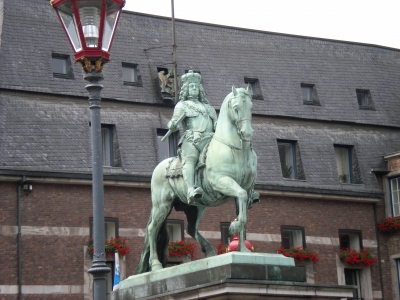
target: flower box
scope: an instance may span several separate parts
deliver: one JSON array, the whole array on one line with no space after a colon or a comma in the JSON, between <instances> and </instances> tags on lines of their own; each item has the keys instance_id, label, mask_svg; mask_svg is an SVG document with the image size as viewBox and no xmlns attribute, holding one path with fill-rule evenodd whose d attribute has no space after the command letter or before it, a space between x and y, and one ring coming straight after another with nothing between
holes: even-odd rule
<instances>
[{"instance_id":1,"label":"flower box","mask_svg":"<svg viewBox=\"0 0 400 300\"><path fill-rule=\"evenodd\" d=\"M380 232L385 233L391 233L396 231L400 229L400 216L396 217L391 217L385 218L382 222L378 222L377 227Z\"/></svg>"},{"instance_id":2,"label":"flower box","mask_svg":"<svg viewBox=\"0 0 400 300\"><path fill-rule=\"evenodd\" d=\"M300 247L295 248L293 247L289 249L284 249L284 247L281 247L277 252L287 257L292 257L297 262L304 261L308 261L317 262L319 261L318 257L318 253L312 250L307 248L303 249L304 248Z\"/></svg>"},{"instance_id":3,"label":"flower box","mask_svg":"<svg viewBox=\"0 0 400 300\"><path fill-rule=\"evenodd\" d=\"M168 250L168 257L178 257L189 256L190 258L194 258L195 256L194 254L196 246L194 243L189 242L185 240L180 240L182 241L171 242L169 243Z\"/></svg>"},{"instance_id":4,"label":"flower box","mask_svg":"<svg viewBox=\"0 0 400 300\"><path fill-rule=\"evenodd\" d=\"M357 266L361 264L362 264L366 267L369 267L373 265L377 260L377 259L373 257L368 248L357 250L353 248L347 248L345 249L341 249L338 254L338 257L345 262L349 264Z\"/></svg>"},{"instance_id":5,"label":"flower box","mask_svg":"<svg viewBox=\"0 0 400 300\"><path fill-rule=\"evenodd\" d=\"M120 257L122 257L129 253L130 249L130 247L126 245L126 240L123 240L119 237L115 238L111 237L110 240L105 240L105 251L106 257L107 259L114 258L114 252L118 252ZM91 256L93 256L94 250L93 244L93 240L91 237L89 240L89 244L87 250Z\"/></svg>"}]
</instances>

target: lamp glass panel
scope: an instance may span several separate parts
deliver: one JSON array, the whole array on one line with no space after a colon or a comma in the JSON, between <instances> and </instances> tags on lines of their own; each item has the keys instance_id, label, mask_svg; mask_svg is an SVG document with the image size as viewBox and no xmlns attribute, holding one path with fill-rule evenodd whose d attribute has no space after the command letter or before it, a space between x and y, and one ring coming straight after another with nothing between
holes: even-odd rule
<instances>
[{"instance_id":1,"label":"lamp glass panel","mask_svg":"<svg viewBox=\"0 0 400 300\"><path fill-rule=\"evenodd\" d=\"M100 24L101 5L102 1L79 1L77 3L83 32L87 47L92 48L98 47L99 32Z\"/></svg>"},{"instance_id":2,"label":"lamp glass panel","mask_svg":"<svg viewBox=\"0 0 400 300\"><path fill-rule=\"evenodd\" d=\"M106 14L105 18L103 35L102 46L102 50L109 51L109 50L114 32L116 27L117 20L118 20L121 8L120 6L116 4L109 0L107 2Z\"/></svg>"},{"instance_id":3,"label":"lamp glass panel","mask_svg":"<svg viewBox=\"0 0 400 300\"><path fill-rule=\"evenodd\" d=\"M57 7L58 13L65 29L72 44L75 52L79 51L83 48L82 47L78 34L76 24L75 17L72 10L71 1L69 0L68 1L64 3Z\"/></svg>"}]
</instances>

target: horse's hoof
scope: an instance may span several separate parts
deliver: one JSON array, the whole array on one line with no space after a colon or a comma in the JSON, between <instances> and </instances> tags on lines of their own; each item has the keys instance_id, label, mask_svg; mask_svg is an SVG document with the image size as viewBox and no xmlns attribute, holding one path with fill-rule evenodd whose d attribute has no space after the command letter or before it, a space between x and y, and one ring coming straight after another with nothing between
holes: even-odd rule
<instances>
[{"instance_id":1,"label":"horse's hoof","mask_svg":"<svg viewBox=\"0 0 400 300\"><path fill-rule=\"evenodd\" d=\"M151 264L151 271L155 271L163 269L162 264L160 262L156 262L158 263Z\"/></svg>"}]
</instances>

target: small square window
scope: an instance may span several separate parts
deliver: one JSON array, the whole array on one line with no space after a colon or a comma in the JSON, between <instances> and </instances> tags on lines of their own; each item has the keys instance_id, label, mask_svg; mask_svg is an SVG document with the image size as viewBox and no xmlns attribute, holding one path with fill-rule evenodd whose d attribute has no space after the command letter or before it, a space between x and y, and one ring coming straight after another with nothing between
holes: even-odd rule
<instances>
[{"instance_id":1,"label":"small square window","mask_svg":"<svg viewBox=\"0 0 400 300\"><path fill-rule=\"evenodd\" d=\"M301 84L301 95L303 102L303 104L308 105L320 105L320 103L316 88L314 84L302 83Z\"/></svg>"},{"instance_id":2,"label":"small square window","mask_svg":"<svg viewBox=\"0 0 400 300\"><path fill-rule=\"evenodd\" d=\"M53 77L64 78L73 78L73 75L72 68L69 55L55 54L54 52L52 55L52 67Z\"/></svg>"},{"instance_id":3,"label":"small square window","mask_svg":"<svg viewBox=\"0 0 400 300\"><path fill-rule=\"evenodd\" d=\"M340 249L353 248L356 250L359 250L363 248L362 242L361 231L353 230L339 230L339 237Z\"/></svg>"},{"instance_id":4,"label":"small square window","mask_svg":"<svg viewBox=\"0 0 400 300\"><path fill-rule=\"evenodd\" d=\"M304 229L303 227L293 226L281 226L281 231L282 247L284 247L284 249L297 248L299 247L306 248L305 239Z\"/></svg>"},{"instance_id":5,"label":"small square window","mask_svg":"<svg viewBox=\"0 0 400 300\"><path fill-rule=\"evenodd\" d=\"M177 133L173 133L166 139L168 140L161 141L162 139L168 131L169 130L163 129L157 129L157 142L158 158L159 162L167 158L176 156L177 154Z\"/></svg>"},{"instance_id":6,"label":"small square window","mask_svg":"<svg viewBox=\"0 0 400 300\"><path fill-rule=\"evenodd\" d=\"M135 83L137 80L137 71L136 66L124 66L122 67L123 75L123 79L124 83Z\"/></svg>"},{"instance_id":7,"label":"small square window","mask_svg":"<svg viewBox=\"0 0 400 300\"><path fill-rule=\"evenodd\" d=\"M169 237L169 242L173 242L180 241L184 239L184 231L183 226L184 228L184 224L183 220L167 220L167 229Z\"/></svg>"},{"instance_id":8,"label":"small square window","mask_svg":"<svg viewBox=\"0 0 400 300\"><path fill-rule=\"evenodd\" d=\"M367 109L374 110L374 107L370 91L369 90L365 90L357 89L356 92L358 104L360 109Z\"/></svg>"},{"instance_id":9,"label":"small square window","mask_svg":"<svg viewBox=\"0 0 400 300\"><path fill-rule=\"evenodd\" d=\"M244 77L244 80L245 84L248 84L251 90L252 95L252 99L261 100L263 100L264 99L262 93L259 81L257 78L249 77Z\"/></svg>"},{"instance_id":10,"label":"small square window","mask_svg":"<svg viewBox=\"0 0 400 300\"><path fill-rule=\"evenodd\" d=\"M123 84L125 85L142 86L142 83L140 73L137 64L122 63L122 72Z\"/></svg>"}]
</instances>

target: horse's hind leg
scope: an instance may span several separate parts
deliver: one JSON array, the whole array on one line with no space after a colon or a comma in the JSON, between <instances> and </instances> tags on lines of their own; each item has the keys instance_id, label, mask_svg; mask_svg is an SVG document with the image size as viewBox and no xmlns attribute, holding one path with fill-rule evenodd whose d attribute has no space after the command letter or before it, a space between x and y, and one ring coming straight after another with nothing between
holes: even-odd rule
<instances>
[{"instance_id":1,"label":"horse's hind leg","mask_svg":"<svg viewBox=\"0 0 400 300\"><path fill-rule=\"evenodd\" d=\"M201 249L204 254L205 252L205 256L208 257L214 256L217 254L216 253L212 246L210 242L203 237L198 231L198 224L203 215L204 211L205 211L205 207L188 206L184 210L188 220L187 233L191 236L201 245Z\"/></svg>"}]
</instances>

